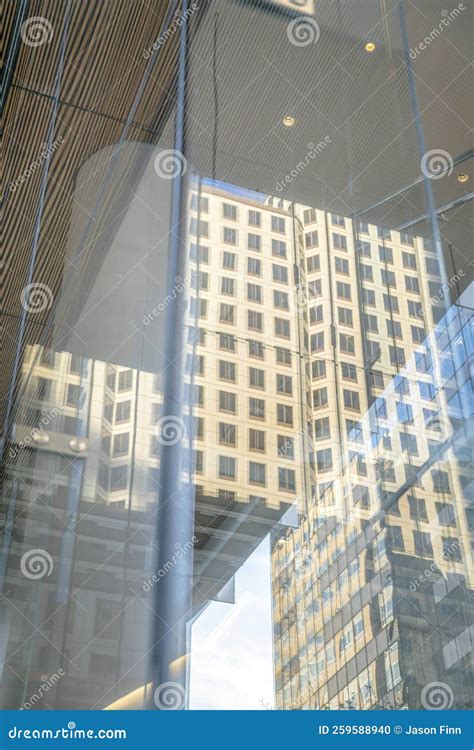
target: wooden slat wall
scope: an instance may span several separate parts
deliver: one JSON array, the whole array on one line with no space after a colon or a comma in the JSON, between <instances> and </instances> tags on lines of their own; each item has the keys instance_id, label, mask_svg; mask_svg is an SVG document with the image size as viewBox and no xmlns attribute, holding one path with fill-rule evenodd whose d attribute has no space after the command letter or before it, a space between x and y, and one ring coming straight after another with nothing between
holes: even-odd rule
<instances>
[{"instance_id":1,"label":"wooden slat wall","mask_svg":"<svg viewBox=\"0 0 474 750\"><path fill-rule=\"evenodd\" d=\"M4 209L3 226L4 248L0 291L3 302L3 332L0 389L3 407L11 376L22 309L20 295L27 281L44 173L41 166L13 191L9 188L38 158L46 141L54 112L62 38L69 11L66 47L56 119L51 141L63 140L48 161L47 183L35 265L32 281L47 284L55 297L60 290L74 195L75 175L87 158L107 145L118 143L148 63L142 54L159 36L171 0L150 0L146 3L127 0L34 0L28 3L26 17L39 16L48 19L54 29L51 42L32 48L21 41L7 96L4 114ZM173 113L178 34L174 34L160 49L152 74L145 87L126 139L151 143L156 142ZM96 248L96 241L120 200L120 181L125 182L127 170L121 163L121 177L114 180L114 200L108 194L105 206L99 208L95 222L84 221L84 230L90 222L92 228L84 239L79 265L81 271L87 271L88 259ZM37 343L40 330L45 330L50 311L28 315L24 343ZM13 42L14 17L20 5L19 1L4 4L5 56ZM91 183L91 191L97 194L99 185Z\"/></svg>"}]
</instances>

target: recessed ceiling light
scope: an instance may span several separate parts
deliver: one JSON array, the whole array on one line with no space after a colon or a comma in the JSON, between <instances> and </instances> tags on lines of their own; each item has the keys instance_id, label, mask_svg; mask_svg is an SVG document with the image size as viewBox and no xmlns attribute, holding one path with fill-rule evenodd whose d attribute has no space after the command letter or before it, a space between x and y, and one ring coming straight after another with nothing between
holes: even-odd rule
<instances>
[{"instance_id":1,"label":"recessed ceiling light","mask_svg":"<svg viewBox=\"0 0 474 750\"><path fill-rule=\"evenodd\" d=\"M296 119L292 116L288 115L283 118L283 124L287 127L291 127L295 125L296 123Z\"/></svg>"},{"instance_id":2,"label":"recessed ceiling light","mask_svg":"<svg viewBox=\"0 0 474 750\"><path fill-rule=\"evenodd\" d=\"M457 177L458 182L462 183L466 183L469 179L469 175L466 173L460 173Z\"/></svg>"},{"instance_id":3,"label":"recessed ceiling light","mask_svg":"<svg viewBox=\"0 0 474 750\"><path fill-rule=\"evenodd\" d=\"M373 42L367 42L365 45L365 51L369 53L373 53L376 49L376 44Z\"/></svg>"}]
</instances>

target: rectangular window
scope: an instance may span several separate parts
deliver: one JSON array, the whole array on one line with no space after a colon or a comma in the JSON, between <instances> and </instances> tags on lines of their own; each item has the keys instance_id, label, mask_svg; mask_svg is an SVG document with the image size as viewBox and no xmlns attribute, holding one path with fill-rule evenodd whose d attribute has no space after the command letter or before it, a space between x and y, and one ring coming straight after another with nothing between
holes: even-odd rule
<instances>
[{"instance_id":1,"label":"rectangular window","mask_svg":"<svg viewBox=\"0 0 474 750\"><path fill-rule=\"evenodd\" d=\"M310 308L310 323L313 324L323 322L323 305L319 305L314 307Z\"/></svg>"},{"instance_id":2,"label":"rectangular window","mask_svg":"<svg viewBox=\"0 0 474 750\"><path fill-rule=\"evenodd\" d=\"M237 206L231 204L225 203L223 203L223 217L227 219L233 220L237 220Z\"/></svg>"},{"instance_id":3,"label":"rectangular window","mask_svg":"<svg viewBox=\"0 0 474 750\"><path fill-rule=\"evenodd\" d=\"M379 254L379 258L380 262L388 263L393 264L393 250L389 247L379 246L378 248Z\"/></svg>"},{"instance_id":4,"label":"rectangular window","mask_svg":"<svg viewBox=\"0 0 474 750\"><path fill-rule=\"evenodd\" d=\"M393 346L389 346L390 363L394 366L405 366L405 356L404 349L401 347Z\"/></svg>"},{"instance_id":5,"label":"rectangular window","mask_svg":"<svg viewBox=\"0 0 474 750\"><path fill-rule=\"evenodd\" d=\"M332 450L329 448L325 449L316 451L316 463L318 471L321 472L329 470L332 468Z\"/></svg>"},{"instance_id":6,"label":"rectangular window","mask_svg":"<svg viewBox=\"0 0 474 750\"><path fill-rule=\"evenodd\" d=\"M285 220L283 217L272 215L271 218L271 227L272 231L281 233L285 233Z\"/></svg>"},{"instance_id":7,"label":"rectangular window","mask_svg":"<svg viewBox=\"0 0 474 750\"><path fill-rule=\"evenodd\" d=\"M230 334L221 333L219 336L219 348L231 351L235 351L236 345L236 340L234 336Z\"/></svg>"},{"instance_id":8,"label":"rectangular window","mask_svg":"<svg viewBox=\"0 0 474 750\"><path fill-rule=\"evenodd\" d=\"M305 233L305 247L308 249L313 248L318 246L318 232L316 230L309 232Z\"/></svg>"},{"instance_id":9,"label":"rectangular window","mask_svg":"<svg viewBox=\"0 0 474 750\"><path fill-rule=\"evenodd\" d=\"M348 308L338 307L338 320L339 324L348 326L353 327L353 315L352 310Z\"/></svg>"},{"instance_id":10,"label":"rectangular window","mask_svg":"<svg viewBox=\"0 0 474 750\"><path fill-rule=\"evenodd\" d=\"M128 454L129 448L129 433L123 433L114 436L113 445L113 455L115 456Z\"/></svg>"},{"instance_id":11,"label":"rectangular window","mask_svg":"<svg viewBox=\"0 0 474 750\"><path fill-rule=\"evenodd\" d=\"M392 295L384 293L383 296L384 303L384 307L387 312L399 313L399 307L398 298Z\"/></svg>"},{"instance_id":12,"label":"rectangular window","mask_svg":"<svg viewBox=\"0 0 474 750\"><path fill-rule=\"evenodd\" d=\"M190 249L190 256L191 260L201 263L208 264L209 262L209 247L201 246L191 242Z\"/></svg>"},{"instance_id":13,"label":"rectangular window","mask_svg":"<svg viewBox=\"0 0 474 750\"><path fill-rule=\"evenodd\" d=\"M236 246L237 242L237 230L229 227L223 227L223 239L224 243Z\"/></svg>"},{"instance_id":14,"label":"rectangular window","mask_svg":"<svg viewBox=\"0 0 474 750\"><path fill-rule=\"evenodd\" d=\"M191 197L190 208L196 211L198 210L204 213L208 213L209 205L209 199L203 196L199 196L194 192Z\"/></svg>"},{"instance_id":15,"label":"rectangular window","mask_svg":"<svg viewBox=\"0 0 474 750\"><path fill-rule=\"evenodd\" d=\"M413 246L414 242L414 240L413 236L410 232L406 231L401 231L400 234L400 241L401 243Z\"/></svg>"},{"instance_id":16,"label":"rectangular window","mask_svg":"<svg viewBox=\"0 0 474 750\"><path fill-rule=\"evenodd\" d=\"M311 335L310 340L310 346L311 352L320 351L324 349L324 332L320 331Z\"/></svg>"},{"instance_id":17,"label":"rectangular window","mask_svg":"<svg viewBox=\"0 0 474 750\"><path fill-rule=\"evenodd\" d=\"M351 300L351 289L350 284L338 281L336 284L337 292L337 296L342 299Z\"/></svg>"},{"instance_id":18,"label":"rectangular window","mask_svg":"<svg viewBox=\"0 0 474 750\"><path fill-rule=\"evenodd\" d=\"M219 379L234 382L236 381L236 367L235 363L223 360L219 360Z\"/></svg>"},{"instance_id":19,"label":"rectangular window","mask_svg":"<svg viewBox=\"0 0 474 750\"><path fill-rule=\"evenodd\" d=\"M330 438L330 422L329 417L323 417L314 421L314 434L315 440L320 440Z\"/></svg>"},{"instance_id":20,"label":"rectangular window","mask_svg":"<svg viewBox=\"0 0 474 750\"><path fill-rule=\"evenodd\" d=\"M433 558L433 551L430 534L426 532L414 531L413 534L414 538L415 554L418 557L427 558L425 557Z\"/></svg>"},{"instance_id":21,"label":"rectangular window","mask_svg":"<svg viewBox=\"0 0 474 750\"><path fill-rule=\"evenodd\" d=\"M236 284L233 278L226 277L222 277L221 282L221 294L231 296L235 296Z\"/></svg>"},{"instance_id":22,"label":"rectangular window","mask_svg":"<svg viewBox=\"0 0 474 750\"><path fill-rule=\"evenodd\" d=\"M235 306L230 304L224 303L220 303L220 322L231 324L235 324Z\"/></svg>"},{"instance_id":23,"label":"rectangular window","mask_svg":"<svg viewBox=\"0 0 474 750\"><path fill-rule=\"evenodd\" d=\"M249 450L260 452L265 452L265 431L249 428Z\"/></svg>"},{"instance_id":24,"label":"rectangular window","mask_svg":"<svg viewBox=\"0 0 474 750\"><path fill-rule=\"evenodd\" d=\"M276 308L288 310L289 308L289 301L287 292L282 291L278 290L273 290L274 303L274 307Z\"/></svg>"},{"instance_id":25,"label":"rectangular window","mask_svg":"<svg viewBox=\"0 0 474 750\"><path fill-rule=\"evenodd\" d=\"M412 325L411 327L410 325L411 330L412 338L413 343L422 343L426 337L426 333L424 328L422 327Z\"/></svg>"},{"instance_id":26,"label":"rectangular window","mask_svg":"<svg viewBox=\"0 0 474 750\"><path fill-rule=\"evenodd\" d=\"M361 263L359 267L361 278L364 281L373 281L373 272L371 267Z\"/></svg>"},{"instance_id":27,"label":"rectangular window","mask_svg":"<svg viewBox=\"0 0 474 750\"><path fill-rule=\"evenodd\" d=\"M285 319L275 318L274 323L275 335L279 337L286 338L290 338L290 321Z\"/></svg>"},{"instance_id":28,"label":"rectangular window","mask_svg":"<svg viewBox=\"0 0 474 750\"><path fill-rule=\"evenodd\" d=\"M332 237L333 241L333 245L334 249L338 249L346 251L347 249L347 240L345 236L335 233L333 233Z\"/></svg>"},{"instance_id":29,"label":"rectangular window","mask_svg":"<svg viewBox=\"0 0 474 750\"><path fill-rule=\"evenodd\" d=\"M263 399L261 399L250 397L249 400L249 416L252 418L261 419L265 419L265 403Z\"/></svg>"},{"instance_id":30,"label":"rectangular window","mask_svg":"<svg viewBox=\"0 0 474 750\"><path fill-rule=\"evenodd\" d=\"M288 269L284 266L279 265L275 264L272 264L272 277L274 282L284 283L287 284L288 282Z\"/></svg>"},{"instance_id":31,"label":"rectangular window","mask_svg":"<svg viewBox=\"0 0 474 750\"><path fill-rule=\"evenodd\" d=\"M333 213L331 213L331 223L336 226L346 227L345 226L345 219L343 216Z\"/></svg>"},{"instance_id":32,"label":"rectangular window","mask_svg":"<svg viewBox=\"0 0 474 750\"><path fill-rule=\"evenodd\" d=\"M126 422L130 420L131 410L131 401L123 401L125 402L120 402L116 404L115 413L115 423Z\"/></svg>"},{"instance_id":33,"label":"rectangular window","mask_svg":"<svg viewBox=\"0 0 474 750\"><path fill-rule=\"evenodd\" d=\"M194 236L198 236L206 238L209 237L209 226L208 222L200 220L198 222L197 218L191 218L190 225L190 234Z\"/></svg>"},{"instance_id":34,"label":"rectangular window","mask_svg":"<svg viewBox=\"0 0 474 750\"><path fill-rule=\"evenodd\" d=\"M277 455L281 458L294 459L294 438L289 436L281 435L277 435Z\"/></svg>"},{"instance_id":35,"label":"rectangular window","mask_svg":"<svg viewBox=\"0 0 474 750\"><path fill-rule=\"evenodd\" d=\"M254 226L256 226L260 227L261 225L261 212L253 210L249 210L248 215L248 221L249 225Z\"/></svg>"},{"instance_id":36,"label":"rectangular window","mask_svg":"<svg viewBox=\"0 0 474 750\"><path fill-rule=\"evenodd\" d=\"M274 256L286 258L286 242L281 240L272 239L272 255Z\"/></svg>"},{"instance_id":37,"label":"rectangular window","mask_svg":"<svg viewBox=\"0 0 474 750\"><path fill-rule=\"evenodd\" d=\"M416 269L417 267L416 261L416 257L414 254L403 251L402 253L402 257L403 267L405 268Z\"/></svg>"},{"instance_id":38,"label":"rectangular window","mask_svg":"<svg viewBox=\"0 0 474 750\"><path fill-rule=\"evenodd\" d=\"M389 271L385 269L381 269L381 278L382 284L389 287L396 288L396 277L394 271Z\"/></svg>"},{"instance_id":39,"label":"rectangular window","mask_svg":"<svg viewBox=\"0 0 474 750\"><path fill-rule=\"evenodd\" d=\"M236 394L224 391L219 391L219 410L225 412L236 413Z\"/></svg>"},{"instance_id":40,"label":"rectangular window","mask_svg":"<svg viewBox=\"0 0 474 750\"><path fill-rule=\"evenodd\" d=\"M398 321L387 320L386 319L387 335L393 338L396 338L403 339L401 323Z\"/></svg>"},{"instance_id":41,"label":"rectangular window","mask_svg":"<svg viewBox=\"0 0 474 750\"><path fill-rule=\"evenodd\" d=\"M266 466L267 465L251 461L249 464L249 483L251 484L263 486L266 484Z\"/></svg>"},{"instance_id":42,"label":"rectangular window","mask_svg":"<svg viewBox=\"0 0 474 750\"><path fill-rule=\"evenodd\" d=\"M336 255L335 260L335 269L336 273L339 273L347 275L349 274L349 262L347 259L338 257Z\"/></svg>"},{"instance_id":43,"label":"rectangular window","mask_svg":"<svg viewBox=\"0 0 474 750\"><path fill-rule=\"evenodd\" d=\"M363 241L358 241L356 245L356 250L359 255L365 257L371 257L371 246L369 242Z\"/></svg>"},{"instance_id":44,"label":"rectangular window","mask_svg":"<svg viewBox=\"0 0 474 750\"><path fill-rule=\"evenodd\" d=\"M292 377L288 375L280 374L277 373L276 378L276 387L277 393L292 396Z\"/></svg>"},{"instance_id":45,"label":"rectangular window","mask_svg":"<svg viewBox=\"0 0 474 750\"><path fill-rule=\"evenodd\" d=\"M421 303L414 300L408 299L407 302L408 309L408 313L409 317L423 318L423 309ZM444 314L444 309L443 312Z\"/></svg>"},{"instance_id":46,"label":"rectangular window","mask_svg":"<svg viewBox=\"0 0 474 750\"><path fill-rule=\"evenodd\" d=\"M360 411L360 402L358 393L350 390L344 389L343 391L344 407L355 410Z\"/></svg>"},{"instance_id":47,"label":"rectangular window","mask_svg":"<svg viewBox=\"0 0 474 750\"><path fill-rule=\"evenodd\" d=\"M406 291L414 293L419 293L420 289L419 288L419 282L417 277L405 276L405 283Z\"/></svg>"},{"instance_id":48,"label":"rectangular window","mask_svg":"<svg viewBox=\"0 0 474 750\"><path fill-rule=\"evenodd\" d=\"M284 491L295 492L296 488L295 471L291 469L288 469L280 467L278 470L279 482L279 489Z\"/></svg>"},{"instance_id":49,"label":"rectangular window","mask_svg":"<svg viewBox=\"0 0 474 750\"><path fill-rule=\"evenodd\" d=\"M261 263L260 259L249 257L247 260L247 270L248 274L257 276L261 276Z\"/></svg>"},{"instance_id":50,"label":"rectangular window","mask_svg":"<svg viewBox=\"0 0 474 750\"><path fill-rule=\"evenodd\" d=\"M357 373L356 366L352 364L343 362L341 364L341 374L343 379L352 381L357 383Z\"/></svg>"},{"instance_id":51,"label":"rectangular window","mask_svg":"<svg viewBox=\"0 0 474 750\"><path fill-rule=\"evenodd\" d=\"M133 377L133 370L129 369L119 373L118 380L118 391L120 392L132 389Z\"/></svg>"},{"instance_id":52,"label":"rectangular window","mask_svg":"<svg viewBox=\"0 0 474 750\"><path fill-rule=\"evenodd\" d=\"M383 373L380 371L370 371L369 376L369 381L371 386L378 388L383 388L384 384Z\"/></svg>"},{"instance_id":53,"label":"rectangular window","mask_svg":"<svg viewBox=\"0 0 474 750\"><path fill-rule=\"evenodd\" d=\"M248 233L248 239L247 246L250 251L259 252L261 251L261 236L253 233Z\"/></svg>"},{"instance_id":54,"label":"rectangular window","mask_svg":"<svg viewBox=\"0 0 474 750\"><path fill-rule=\"evenodd\" d=\"M307 272L309 273L320 270L320 256L318 255L314 255L309 257L308 257L306 262L307 266Z\"/></svg>"},{"instance_id":55,"label":"rectangular window","mask_svg":"<svg viewBox=\"0 0 474 750\"><path fill-rule=\"evenodd\" d=\"M305 209L303 213L303 220L304 224L309 224L318 222L317 221L317 214L316 209L312 208L308 209Z\"/></svg>"},{"instance_id":56,"label":"rectangular window","mask_svg":"<svg viewBox=\"0 0 474 750\"><path fill-rule=\"evenodd\" d=\"M236 445L236 426L228 423L219 422L219 444L234 446Z\"/></svg>"},{"instance_id":57,"label":"rectangular window","mask_svg":"<svg viewBox=\"0 0 474 750\"><path fill-rule=\"evenodd\" d=\"M264 389L265 385L265 371L254 367L249 367L249 383L250 387Z\"/></svg>"},{"instance_id":58,"label":"rectangular window","mask_svg":"<svg viewBox=\"0 0 474 750\"><path fill-rule=\"evenodd\" d=\"M378 333L378 326L377 317L373 315L367 314L363 314L363 323L367 332Z\"/></svg>"},{"instance_id":59,"label":"rectangular window","mask_svg":"<svg viewBox=\"0 0 474 750\"><path fill-rule=\"evenodd\" d=\"M252 283L247 283L247 300L256 303L262 303L263 299L262 287L260 285Z\"/></svg>"},{"instance_id":60,"label":"rectangular window","mask_svg":"<svg viewBox=\"0 0 474 750\"><path fill-rule=\"evenodd\" d=\"M293 426L293 407L285 404L277 404L277 420L278 424L282 424L290 426Z\"/></svg>"},{"instance_id":61,"label":"rectangular window","mask_svg":"<svg viewBox=\"0 0 474 750\"><path fill-rule=\"evenodd\" d=\"M340 333L339 338L340 351L346 353L355 354L355 340L354 336L349 335Z\"/></svg>"},{"instance_id":62,"label":"rectangular window","mask_svg":"<svg viewBox=\"0 0 474 750\"><path fill-rule=\"evenodd\" d=\"M276 362L287 365L291 365L292 359L290 350L285 348L280 347L276 347Z\"/></svg>"},{"instance_id":63,"label":"rectangular window","mask_svg":"<svg viewBox=\"0 0 474 750\"><path fill-rule=\"evenodd\" d=\"M232 457L226 456L219 456L219 478L234 479L236 478L236 459Z\"/></svg>"},{"instance_id":64,"label":"rectangular window","mask_svg":"<svg viewBox=\"0 0 474 750\"><path fill-rule=\"evenodd\" d=\"M248 310L247 316L248 322L248 329L260 332L264 331L263 330L263 314L259 312L252 310Z\"/></svg>"},{"instance_id":65,"label":"rectangular window","mask_svg":"<svg viewBox=\"0 0 474 750\"><path fill-rule=\"evenodd\" d=\"M321 378L326 376L326 362L323 360L313 360L311 366L312 380L316 379Z\"/></svg>"},{"instance_id":66,"label":"rectangular window","mask_svg":"<svg viewBox=\"0 0 474 750\"><path fill-rule=\"evenodd\" d=\"M260 359L264 359L264 347L262 342L254 341L250 339L248 343L249 353L249 357L252 357Z\"/></svg>"},{"instance_id":67,"label":"rectangular window","mask_svg":"<svg viewBox=\"0 0 474 750\"><path fill-rule=\"evenodd\" d=\"M313 390L313 408L321 408L327 406L328 402L328 392L326 387Z\"/></svg>"},{"instance_id":68,"label":"rectangular window","mask_svg":"<svg viewBox=\"0 0 474 750\"><path fill-rule=\"evenodd\" d=\"M309 281L307 286L308 288L308 293L309 299L317 298L322 296L322 284L321 279L317 279Z\"/></svg>"},{"instance_id":69,"label":"rectangular window","mask_svg":"<svg viewBox=\"0 0 474 750\"><path fill-rule=\"evenodd\" d=\"M367 288L362 288L361 293L362 291L362 298L363 304L367 306L371 306L375 307L376 305L375 291Z\"/></svg>"}]
</instances>

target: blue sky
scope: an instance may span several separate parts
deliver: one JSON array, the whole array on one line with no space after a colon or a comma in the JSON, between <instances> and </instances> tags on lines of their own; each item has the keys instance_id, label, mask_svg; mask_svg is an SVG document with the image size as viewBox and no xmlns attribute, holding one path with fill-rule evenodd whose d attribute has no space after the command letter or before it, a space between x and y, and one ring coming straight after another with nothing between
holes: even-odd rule
<instances>
[{"instance_id":1,"label":"blue sky","mask_svg":"<svg viewBox=\"0 0 474 750\"><path fill-rule=\"evenodd\" d=\"M263 710L266 703L270 708L274 704L271 605L270 546L267 536L236 574L236 586L235 605L212 602L195 623L192 630L190 695L190 708L222 710L237 709L248 709Z\"/></svg>"}]
</instances>

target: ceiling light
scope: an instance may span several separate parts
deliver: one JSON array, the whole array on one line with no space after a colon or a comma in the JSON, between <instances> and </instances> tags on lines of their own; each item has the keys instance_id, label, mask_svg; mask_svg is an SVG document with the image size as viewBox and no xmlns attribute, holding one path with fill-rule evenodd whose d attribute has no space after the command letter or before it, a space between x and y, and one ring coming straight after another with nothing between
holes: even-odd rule
<instances>
[{"instance_id":1,"label":"ceiling light","mask_svg":"<svg viewBox=\"0 0 474 750\"><path fill-rule=\"evenodd\" d=\"M373 42L367 42L365 45L365 51L368 53L373 53L376 49L376 44Z\"/></svg>"},{"instance_id":2,"label":"ceiling light","mask_svg":"<svg viewBox=\"0 0 474 750\"><path fill-rule=\"evenodd\" d=\"M296 119L292 116L288 115L283 118L283 124L287 127L293 127L296 123Z\"/></svg>"},{"instance_id":3,"label":"ceiling light","mask_svg":"<svg viewBox=\"0 0 474 750\"><path fill-rule=\"evenodd\" d=\"M469 179L469 175L466 173L460 173L457 177L458 182L462 183L466 183Z\"/></svg>"}]
</instances>

